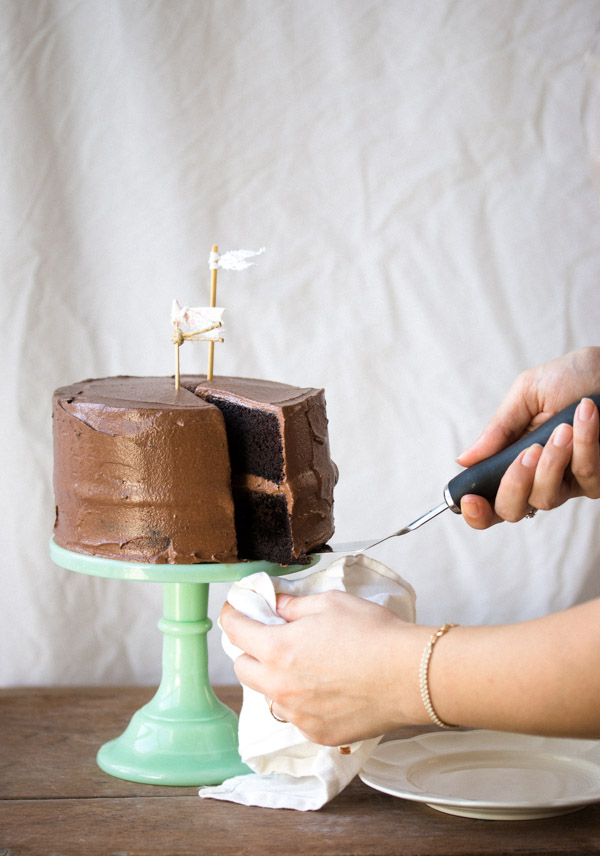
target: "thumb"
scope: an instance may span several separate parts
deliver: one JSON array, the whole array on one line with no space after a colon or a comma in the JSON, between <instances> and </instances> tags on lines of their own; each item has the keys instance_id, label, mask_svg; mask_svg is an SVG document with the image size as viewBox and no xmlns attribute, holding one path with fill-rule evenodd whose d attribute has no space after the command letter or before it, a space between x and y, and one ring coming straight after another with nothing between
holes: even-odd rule
<instances>
[{"instance_id":1,"label":"thumb","mask_svg":"<svg viewBox=\"0 0 600 856\"><path fill-rule=\"evenodd\" d=\"M547 420L556 410L546 399L538 383L534 382L535 373L529 371L519 376L511 387L495 413L487 424L477 440L456 459L460 465L467 467L494 454L519 439L525 433Z\"/></svg>"},{"instance_id":2,"label":"thumb","mask_svg":"<svg viewBox=\"0 0 600 856\"><path fill-rule=\"evenodd\" d=\"M295 600L294 596L287 594L277 594L276 599L276 610L278 615L288 621L291 619L286 613L286 607L290 601Z\"/></svg>"},{"instance_id":3,"label":"thumb","mask_svg":"<svg viewBox=\"0 0 600 856\"><path fill-rule=\"evenodd\" d=\"M498 424L489 424L483 431L475 443L465 450L458 456L457 461L461 466L468 467L480 461L489 457L499 451L510 443L511 435L509 431Z\"/></svg>"}]
</instances>

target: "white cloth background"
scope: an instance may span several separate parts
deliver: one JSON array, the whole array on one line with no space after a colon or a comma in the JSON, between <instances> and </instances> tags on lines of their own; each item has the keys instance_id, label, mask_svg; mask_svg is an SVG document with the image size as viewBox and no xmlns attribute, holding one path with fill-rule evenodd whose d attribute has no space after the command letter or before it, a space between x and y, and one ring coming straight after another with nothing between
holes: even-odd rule
<instances>
[{"instance_id":1,"label":"white cloth background","mask_svg":"<svg viewBox=\"0 0 600 856\"><path fill-rule=\"evenodd\" d=\"M228 342L216 346L216 373L269 378L326 388L332 451L341 473L336 499L337 536L341 541L385 535L437 504L460 451L475 438L520 370L576 347L599 342L600 211L582 131L583 59L600 17L596 0L177 0L6 0L0 5L1 185L2 509L2 599L0 680L3 684L154 683L160 672L160 585L88 578L56 567L47 557L53 517L50 399L53 388L81 379L118 374L173 374L170 301L199 305L208 300L210 248L268 247L255 268L219 277L219 303L227 308ZM598 504L581 499L533 520L476 533L450 512L373 553L415 586L421 622L515 622L600 594ZM234 679L215 631L210 634L210 673L215 684ZM207 345L184 345L181 370L204 372ZM211 586L211 615L216 618L228 587Z\"/></svg>"}]
</instances>

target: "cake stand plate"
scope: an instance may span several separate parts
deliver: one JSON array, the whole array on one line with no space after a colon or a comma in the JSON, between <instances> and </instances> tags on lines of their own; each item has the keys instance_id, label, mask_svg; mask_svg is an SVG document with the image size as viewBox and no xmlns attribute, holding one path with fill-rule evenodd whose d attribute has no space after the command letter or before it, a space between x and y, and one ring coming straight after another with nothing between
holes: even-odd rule
<instances>
[{"instance_id":1,"label":"cake stand plate","mask_svg":"<svg viewBox=\"0 0 600 856\"><path fill-rule=\"evenodd\" d=\"M251 772L239 759L237 715L216 698L209 680L207 634L213 624L208 617L209 582L232 582L263 570L271 576L281 576L305 570L307 566L283 566L264 561L244 562L229 564L158 565L107 559L77 553L60 547L52 540L50 544L50 559L66 569L93 576L132 581L159 582L163 584L163 615L157 625L163 634L162 675L156 695L135 713L123 734L103 745L98 752L97 761L101 769L113 776L131 781L161 785L190 786L218 784L230 777Z\"/></svg>"}]
</instances>

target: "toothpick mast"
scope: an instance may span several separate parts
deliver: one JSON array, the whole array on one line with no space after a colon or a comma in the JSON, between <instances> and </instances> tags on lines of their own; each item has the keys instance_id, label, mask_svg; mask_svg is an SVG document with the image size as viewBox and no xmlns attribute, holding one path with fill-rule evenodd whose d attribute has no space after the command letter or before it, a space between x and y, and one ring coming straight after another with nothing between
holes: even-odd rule
<instances>
[{"instance_id":1,"label":"toothpick mast","mask_svg":"<svg viewBox=\"0 0 600 856\"><path fill-rule=\"evenodd\" d=\"M210 303L210 307L216 307L217 275L217 271L216 267L211 270L211 280ZM208 357L207 380L211 380L213 378L214 358L214 342L210 340L209 344ZM212 245L212 253L218 253L218 245Z\"/></svg>"},{"instance_id":2,"label":"toothpick mast","mask_svg":"<svg viewBox=\"0 0 600 856\"><path fill-rule=\"evenodd\" d=\"M180 388L180 356L179 352L180 346L180 341L175 341L175 389L177 392ZM176 324L175 326L174 333L178 333L177 332Z\"/></svg>"},{"instance_id":3,"label":"toothpick mast","mask_svg":"<svg viewBox=\"0 0 600 856\"><path fill-rule=\"evenodd\" d=\"M227 252L219 256L217 245L213 245L209 261L211 273L210 307L198 307L180 306L177 300L173 300L171 316L173 325L172 341L176 348L175 356L176 362L175 389L180 390L180 377L179 348L185 341L209 341L207 380L213 379L214 361L214 342L223 342L225 329L222 321L224 309L216 306L217 276L217 267L224 267L229 270L242 270L254 264L245 260L249 257L260 255L265 251L264 247L256 251L245 249Z\"/></svg>"},{"instance_id":4,"label":"toothpick mast","mask_svg":"<svg viewBox=\"0 0 600 856\"><path fill-rule=\"evenodd\" d=\"M180 347L183 342L183 337L176 321L173 318L173 328L172 341L175 347L175 391L180 390Z\"/></svg>"}]
</instances>

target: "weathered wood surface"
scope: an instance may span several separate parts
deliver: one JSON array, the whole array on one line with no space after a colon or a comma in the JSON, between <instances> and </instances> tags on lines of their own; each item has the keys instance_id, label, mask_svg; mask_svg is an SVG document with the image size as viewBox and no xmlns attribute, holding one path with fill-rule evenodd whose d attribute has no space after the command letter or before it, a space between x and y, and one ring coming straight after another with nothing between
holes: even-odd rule
<instances>
[{"instance_id":1,"label":"weathered wood surface","mask_svg":"<svg viewBox=\"0 0 600 856\"><path fill-rule=\"evenodd\" d=\"M132 714L153 695L153 688L86 688L20 689L0 690L0 856L237 856L241 854L335 856L452 856L526 854L600 854L600 804L571 814L546 820L498 822L471 820L443 814L425 806L380 794L355 779L344 792L317 813L249 808L213 800L199 800L196 788L161 787L125 782L103 773L95 763L97 748L122 732ZM220 698L234 709L239 710L239 688L215 688Z\"/></svg>"}]
</instances>

